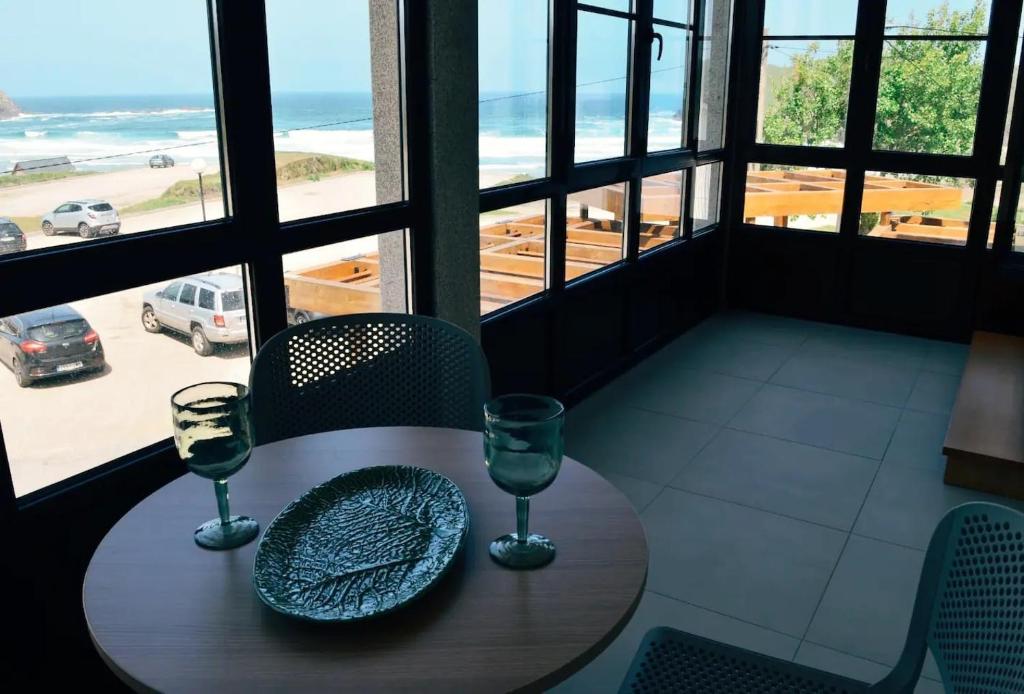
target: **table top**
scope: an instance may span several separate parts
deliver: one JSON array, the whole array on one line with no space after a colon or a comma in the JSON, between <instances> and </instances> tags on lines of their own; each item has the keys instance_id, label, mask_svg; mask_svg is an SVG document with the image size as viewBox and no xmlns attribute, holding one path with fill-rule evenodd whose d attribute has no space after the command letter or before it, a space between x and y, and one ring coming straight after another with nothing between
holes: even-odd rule
<instances>
[{"instance_id":1,"label":"table top","mask_svg":"<svg viewBox=\"0 0 1024 694\"><path fill-rule=\"evenodd\" d=\"M127 683L139 690L184 691L280 689L354 691L535 691L556 685L592 660L616 637L634 612L645 585L648 555L643 527L626 498L601 476L567 457L555 482L531 501L530 530L548 535L558 547L554 562L534 571L512 571L492 562L487 546L494 537L515 530L514 498L492 484L482 460L482 434L460 430L403 427L339 431L282 441L257 448L245 468L229 480L232 512L256 517L263 531L286 504L317 484L342 473L370 465L412 464L444 473L463 490L470 508L470 529L464 552L437 586L410 605L375 620L345 624L312 624L277 614L259 600L251 584L257 541L232 551L207 551L193 544L194 527L217 515L212 482L190 474L173 481L138 504L112 528L95 552L85 577L83 603L90 634L103 659Z\"/></svg>"}]
</instances>

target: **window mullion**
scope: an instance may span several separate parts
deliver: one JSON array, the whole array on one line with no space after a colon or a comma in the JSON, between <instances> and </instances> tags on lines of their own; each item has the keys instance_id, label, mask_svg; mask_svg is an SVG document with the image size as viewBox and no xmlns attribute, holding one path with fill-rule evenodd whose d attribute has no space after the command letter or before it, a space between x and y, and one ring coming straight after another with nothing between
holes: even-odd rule
<instances>
[{"instance_id":1,"label":"window mullion","mask_svg":"<svg viewBox=\"0 0 1024 694\"><path fill-rule=\"evenodd\" d=\"M248 271L249 295L252 301L250 323L257 348L286 326L286 309L279 244L281 232L278 219L277 190L265 4L263 0L253 0L244 3L224 2L216 3L216 49L219 99L223 108L224 142L228 171L245 173L230 180L231 203L237 229L245 231L238 234L237 243L244 245Z\"/></svg>"}]
</instances>

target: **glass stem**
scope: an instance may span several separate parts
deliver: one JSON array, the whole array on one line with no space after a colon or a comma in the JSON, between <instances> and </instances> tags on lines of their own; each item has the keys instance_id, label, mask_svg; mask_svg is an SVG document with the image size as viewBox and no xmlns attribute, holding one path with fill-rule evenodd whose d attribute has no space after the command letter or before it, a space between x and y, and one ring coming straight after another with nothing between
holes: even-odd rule
<instances>
[{"instance_id":1,"label":"glass stem","mask_svg":"<svg viewBox=\"0 0 1024 694\"><path fill-rule=\"evenodd\" d=\"M215 480L214 483L220 519L222 525L228 525L230 521L229 505L227 481L225 478L224 480Z\"/></svg>"},{"instance_id":2,"label":"glass stem","mask_svg":"<svg viewBox=\"0 0 1024 694\"><path fill-rule=\"evenodd\" d=\"M517 527L517 543L526 543L528 538L529 497L516 496L516 503Z\"/></svg>"}]
</instances>

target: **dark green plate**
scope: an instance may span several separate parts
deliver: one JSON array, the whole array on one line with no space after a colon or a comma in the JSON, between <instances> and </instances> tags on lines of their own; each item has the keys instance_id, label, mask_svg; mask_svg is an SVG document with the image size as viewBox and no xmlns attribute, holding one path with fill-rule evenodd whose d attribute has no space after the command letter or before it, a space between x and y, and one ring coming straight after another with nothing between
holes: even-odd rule
<instances>
[{"instance_id":1,"label":"dark green plate","mask_svg":"<svg viewBox=\"0 0 1024 694\"><path fill-rule=\"evenodd\" d=\"M344 474L315 487L287 506L269 525L257 549L254 567L254 584L257 594L270 607L287 615L319 622L340 622L364 619L393 611L422 594L439 580L461 549L470 524L466 500L456 485L446 477L429 470L410 466L369 467Z\"/></svg>"}]
</instances>

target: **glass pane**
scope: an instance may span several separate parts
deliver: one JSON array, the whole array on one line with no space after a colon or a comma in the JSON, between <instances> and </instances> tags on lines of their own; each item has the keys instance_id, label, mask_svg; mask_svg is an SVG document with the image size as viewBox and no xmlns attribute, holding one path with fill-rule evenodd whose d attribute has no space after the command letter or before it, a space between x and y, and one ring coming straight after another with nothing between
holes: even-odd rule
<instances>
[{"instance_id":1,"label":"glass pane","mask_svg":"<svg viewBox=\"0 0 1024 694\"><path fill-rule=\"evenodd\" d=\"M682 147L685 140L686 117L687 71L689 48L689 31L660 25L656 30L663 36L663 52L660 62L657 57L657 50L653 51L650 79L650 93L648 151L658 151Z\"/></svg>"},{"instance_id":2,"label":"glass pane","mask_svg":"<svg viewBox=\"0 0 1024 694\"><path fill-rule=\"evenodd\" d=\"M989 236L987 242L987 248L991 249L993 246L996 226L1000 204L1002 197L1002 181L997 181L996 186L991 213L987 221L989 222Z\"/></svg>"},{"instance_id":3,"label":"glass pane","mask_svg":"<svg viewBox=\"0 0 1024 694\"><path fill-rule=\"evenodd\" d=\"M141 232L204 220L198 177L189 162L204 159L205 213L210 220L224 217L219 168L219 141L214 103L206 0L184 0L170 4L148 0L98 7L64 3L0 3L0 26L7 27L4 66L0 73L0 133L0 214L19 228L18 240L0 244L0 253L42 249L108 234ZM55 211L71 201L88 202L74 211ZM154 31L154 19L159 17L159 31ZM66 37L55 41L41 37Z\"/></svg>"},{"instance_id":4,"label":"glass pane","mask_svg":"<svg viewBox=\"0 0 1024 694\"><path fill-rule=\"evenodd\" d=\"M845 185L845 171L760 164L751 164L748 169L746 185L744 216L746 223L824 232L838 232Z\"/></svg>"},{"instance_id":5,"label":"glass pane","mask_svg":"<svg viewBox=\"0 0 1024 694\"><path fill-rule=\"evenodd\" d=\"M765 0L764 36L818 35L854 35L856 31L857 0Z\"/></svg>"},{"instance_id":6,"label":"glass pane","mask_svg":"<svg viewBox=\"0 0 1024 694\"><path fill-rule=\"evenodd\" d=\"M405 264L405 232L401 230L291 253L282 257L289 325L329 316L376 312L407 312L407 300Z\"/></svg>"},{"instance_id":7,"label":"glass pane","mask_svg":"<svg viewBox=\"0 0 1024 694\"><path fill-rule=\"evenodd\" d=\"M765 43L759 98L763 107L759 108L758 143L841 147L844 143L846 122L852 67L853 41L773 41Z\"/></svg>"},{"instance_id":8,"label":"glass pane","mask_svg":"<svg viewBox=\"0 0 1024 694\"><path fill-rule=\"evenodd\" d=\"M546 276L546 201L543 200L480 214L481 316L544 290Z\"/></svg>"},{"instance_id":9,"label":"glass pane","mask_svg":"<svg viewBox=\"0 0 1024 694\"><path fill-rule=\"evenodd\" d=\"M1013 243L1013 250L1016 252L1024 252L1024 191L1018 198L1015 214L1014 234Z\"/></svg>"},{"instance_id":10,"label":"glass pane","mask_svg":"<svg viewBox=\"0 0 1024 694\"><path fill-rule=\"evenodd\" d=\"M987 35L990 0L888 0L886 8L886 35L899 35L916 34L957 36L974 35L982 36Z\"/></svg>"},{"instance_id":11,"label":"glass pane","mask_svg":"<svg viewBox=\"0 0 1024 694\"><path fill-rule=\"evenodd\" d=\"M623 227L626 183L621 183L571 194L567 198L566 258L566 276L567 282L624 258Z\"/></svg>"},{"instance_id":12,"label":"glass pane","mask_svg":"<svg viewBox=\"0 0 1024 694\"><path fill-rule=\"evenodd\" d=\"M9 317L0 331L0 360L13 368L0 372L0 416L16 492L20 496L65 479L171 436L169 400L174 391L193 383L212 380L247 382L250 364L247 315L240 267L233 267L187 278L191 285L211 289L220 301L215 310L184 306L160 293L172 283L167 281ZM238 297L238 304L223 305L223 298ZM18 387L19 373L26 385Z\"/></svg>"},{"instance_id":13,"label":"glass pane","mask_svg":"<svg viewBox=\"0 0 1024 694\"><path fill-rule=\"evenodd\" d=\"M1018 253L1024 252L1024 196L1017 196L1017 208L1014 212L1014 236L1011 245L1012 250ZM994 222L998 214L999 204L1002 199L1002 182L1000 181L995 184L995 204L992 210L992 221ZM992 247L990 236L988 247Z\"/></svg>"},{"instance_id":14,"label":"glass pane","mask_svg":"<svg viewBox=\"0 0 1024 694\"><path fill-rule=\"evenodd\" d=\"M479 0L479 34L487 39L479 41L479 83L480 93L479 116L480 188L486 188L543 177L546 170L548 27L548 0Z\"/></svg>"},{"instance_id":15,"label":"glass pane","mask_svg":"<svg viewBox=\"0 0 1024 694\"><path fill-rule=\"evenodd\" d=\"M581 4L586 4L599 7L625 12L631 11L631 0L580 0Z\"/></svg>"},{"instance_id":16,"label":"glass pane","mask_svg":"<svg viewBox=\"0 0 1024 694\"><path fill-rule=\"evenodd\" d=\"M308 11L298 12L292 0L267 0L266 5L280 219L287 221L402 200L403 196L402 134L400 120L400 91L397 17L394 3L364 2L319 3Z\"/></svg>"},{"instance_id":17,"label":"glass pane","mask_svg":"<svg viewBox=\"0 0 1024 694\"><path fill-rule=\"evenodd\" d=\"M698 234L700 230L719 223L722 168L721 162L698 166L696 170L694 184L694 199L693 203L694 235Z\"/></svg>"},{"instance_id":18,"label":"glass pane","mask_svg":"<svg viewBox=\"0 0 1024 694\"><path fill-rule=\"evenodd\" d=\"M653 7L653 16L655 20L671 21L681 23L687 23L690 18L690 0L654 0Z\"/></svg>"},{"instance_id":19,"label":"glass pane","mask_svg":"<svg viewBox=\"0 0 1024 694\"><path fill-rule=\"evenodd\" d=\"M918 40L887 40L883 50L874 139L874 149L914 152L969 155L972 150L986 44L980 41Z\"/></svg>"},{"instance_id":20,"label":"glass pane","mask_svg":"<svg viewBox=\"0 0 1024 694\"><path fill-rule=\"evenodd\" d=\"M869 172L865 178L859 233L866 236L965 246L975 184L972 179L941 178L901 174Z\"/></svg>"},{"instance_id":21,"label":"glass pane","mask_svg":"<svg viewBox=\"0 0 1024 694\"><path fill-rule=\"evenodd\" d=\"M678 171L644 178L642 182L641 197L640 250L642 253L674 239L681 238L682 234L681 224L686 172Z\"/></svg>"},{"instance_id":22,"label":"glass pane","mask_svg":"<svg viewBox=\"0 0 1024 694\"><path fill-rule=\"evenodd\" d=\"M1013 66L1013 76L1007 110L1006 120L1004 130L1000 160L1000 165L1005 165L1008 148L1008 143L1010 131L1012 124L1012 114L1014 107L1019 78L1019 72L1018 67L1020 63L1020 57L1024 36L1019 35L1015 55Z\"/></svg>"},{"instance_id":23,"label":"glass pane","mask_svg":"<svg viewBox=\"0 0 1024 694\"><path fill-rule=\"evenodd\" d=\"M578 14L576 122L575 161L582 162L620 156L625 153L626 91L630 21L610 16L581 11Z\"/></svg>"},{"instance_id":24,"label":"glass pane","mask_svg":"<svg viewBox=\"0 0 1024 694\"><path fill-rule=\"evenodd\" d=\"M728 80L732 7L732 0L706 0L703 33L700 38L702 55L700 94L700 109L698 117L698 151L721 148L724 144L724 135Z\"/></svg>"}]
</instances>

